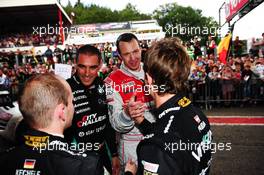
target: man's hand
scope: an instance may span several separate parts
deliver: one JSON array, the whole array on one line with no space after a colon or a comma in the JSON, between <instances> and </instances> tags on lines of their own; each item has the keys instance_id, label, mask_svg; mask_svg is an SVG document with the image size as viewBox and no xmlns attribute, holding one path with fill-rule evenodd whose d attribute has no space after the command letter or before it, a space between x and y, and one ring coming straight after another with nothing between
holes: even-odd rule
<instances>
[{"instance_id":1,"label":"man's hand","mask_svg":"<svg viewBox=\"0 0 264 175\"><path fill-rule=\"evenodd\" d=\"M134 175L135 175L137 171L137 167L135 163L136 162L133 162L130 158L126 164L125 171L126 172L130 172Z\"/></svg>"},{"instance_id":2,"label":"man's hand","mask_svg":"<svg viewBox=\"0 0 264 175\"><path fill-rule=\"evenodd\" d=\"M140 101L136 101L136 97L134 94L130 99L128 103L126 108L125 109L126 114L132 118L130 119L133 119L137 124L141 123L144 119L144 113L146 109L146 108L145 104Z\"/></svg>"},{"instance_id":3,"label":"man's hand","mask_svg":"<svg viewBox=\"0 0 264 175\"><path fill-rule=\"evenodd\" d=\"M112 156L112 175L119 175L120 171L120 162L118 156L114 156L113 158Z\"/></svg>"}]
</instances>

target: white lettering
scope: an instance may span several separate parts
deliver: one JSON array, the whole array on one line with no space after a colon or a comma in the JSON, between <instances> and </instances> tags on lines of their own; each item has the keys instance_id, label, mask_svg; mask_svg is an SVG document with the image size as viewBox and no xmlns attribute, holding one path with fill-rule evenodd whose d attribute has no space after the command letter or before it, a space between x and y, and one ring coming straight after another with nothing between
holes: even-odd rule
<instances>
[{"instance_id":1,"label":"white lettering","mask_svg":"<svg viewBox=\"0 0 264 175\"><path fill-rule=\"evenodd\" d=\"M18 169L16 171L16 175L40 175L41 171L30 170Z\"/></svg>"}]
</instances>

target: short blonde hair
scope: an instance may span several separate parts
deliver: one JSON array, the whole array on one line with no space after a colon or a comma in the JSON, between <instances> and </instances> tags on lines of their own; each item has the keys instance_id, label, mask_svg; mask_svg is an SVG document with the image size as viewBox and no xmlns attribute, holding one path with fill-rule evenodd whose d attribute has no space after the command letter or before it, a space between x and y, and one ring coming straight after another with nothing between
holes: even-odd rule
<instances>
[{"instance_id":1,"label":"short blonde hair","mask_svg":"<svg viewBox=\"0 0 264 175\"><path fill-rule=\"evenodd\" d=\"M24 118L29 125L33 128L44 128L48 126L52 120L53 114L55 109L57 105L62 103L68 106L68 97L70 92L56 76L52 74L49 73L45 74L36 75L27 80L19 100L19 108Z\"/></svg>"}]
</instances>

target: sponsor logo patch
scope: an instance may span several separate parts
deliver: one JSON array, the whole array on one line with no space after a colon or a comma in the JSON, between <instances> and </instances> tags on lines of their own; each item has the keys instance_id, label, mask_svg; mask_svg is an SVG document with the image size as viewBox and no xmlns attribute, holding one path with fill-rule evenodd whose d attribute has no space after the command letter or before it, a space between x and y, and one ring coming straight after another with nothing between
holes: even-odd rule
<instances>
[{"instance_id":1,"label":"sponsor logo patch","mask_svg":"<svg viewBox=\"0 0 264 175\"><path fill-rule=\"evenodd\" d=\"M41 147L46 145L49 140L49 136L36 136L26 135L24 136L25 140L25 144L32 147Z\"/></svg>"},{"instance_id":2,"label":"sponsor logo patch","mask_svg":"<svg viewBox=\"0 0 264 175\"><path fill-rule=\"evenodd\" d=\"M104 86L100 86L100 84L97 90L99 94L104 94L105 90L104 91Z\"/></svg>"},{"instance_id":3,"label":"sponsor logo patch","mask_svg":"<svg viewBox=\"0 0 264 175\"><path fill-rule=\"evenodd\" d=\"M147 162L143 160L142 163L144 167L144 171L145 170L152 173L157 173L158 172L159 164L158 164Z\"/></svg>"},{"instance_id":4,"label":"sponsor logo patch","mask_svg":"<svg viewBox=\"0 0 264 175\"><path fill-rule=\"evenodd\" d=\"M193 117L195 121L199 124L201 121L198 115L196 115Z\"/></svg>"},{"instance_id":5,"label":"sponsor logo patch","mask_svg":"<svg viewBox=\"0 0 264 175\"><path fill-rule=\"evenodd\" d=\"M77 127L81 128L82 127L88 126L88 125L103 121L104 120L106 119L106 115L100 116L97 115L97 113L89 115L87 115L83 116L81 121L78 121L77 123Z\"/></svg>"},{"instance_id":6,"label":"sponsor logo patch","mask_svg":"<svg viewBox=\"0 0 264 175\"><path fill-rule=\"evenodd\" d=\"M184 107L188 106L191 102L187 97L184 97L178 101L178 105L182 107Z\"/></svg>"}]
</instances>

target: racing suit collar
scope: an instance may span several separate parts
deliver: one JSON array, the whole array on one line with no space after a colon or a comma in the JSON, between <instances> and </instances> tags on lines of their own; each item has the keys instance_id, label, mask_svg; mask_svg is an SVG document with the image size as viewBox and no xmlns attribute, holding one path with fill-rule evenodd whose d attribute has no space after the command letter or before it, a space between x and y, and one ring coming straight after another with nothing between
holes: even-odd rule
<instances>
[{"instance_id":1,"label":"racing suit collar","mask_svg":"<svg viewBox=\"0 0 264 175\"><path fill-rule=\"evenodd\" d=\"M167 101L164 103L158 108L153 110L153 111L155 114L155 116L160 116L165 110L176 107L180 107L178 103L180 99L181 99L185 96L184 93L178 93L180 94L176 94ZM158 117L157 119L161 118L162 117Z\"/></svg>"},{"instance_id":2,"label":"racing suit collar","mask_svg":"<svg viewBox=\"0 0 264 175\"><path fill-rule=\"evenodd\" d=\"M29 142L33 141L36 142L44 143L51 142L51 141L58 140L63 142L65 141L63 137L59 135L54 135L41 131L33 129L28 129L23 135L23 141L26 145Z\"/></svg>"},{"instance_id":3,"label":"racing suit collar","mask_svg":"<svg viewBox=\"0 0 264 175\"><path fill-rule=\"evenodd\" d=\"M121 70L126 74L140 80L140 79L144 80L145 76L143 68L143 63L140 63L141 68L139 72L130 70L130 69L125 66L124 62L123 61L120 67L120 71Z\"/></svg>"},{"instance_id":4,"label":"racing suit collar","mask_svg":"<svg viewBox=\"0 0 264 175\"><path fill-rule=\"evenodd\" d=\"M84 87L85 88L87 88L81 81L77 74L75 73L73 76L74 81L78 84ZM91 86L88 87L88 89L92 89L96 87L99 83L100 81L100 77L96 77L94 81Z\"/></svg>"},{"instance_id":5,"label":"racing suit collar","mask_svg":"<svg viewBox=\"0 0 264 175\"><path fill-rule=\"evenodd\" d=\"M55 134L50 134L46 132L33 129L27 129L29 130L25 132L25 136L27 133L28 135L37 136L50 136L63 139L64 136L63 135Z\"/></svg>"}]
</instances>

